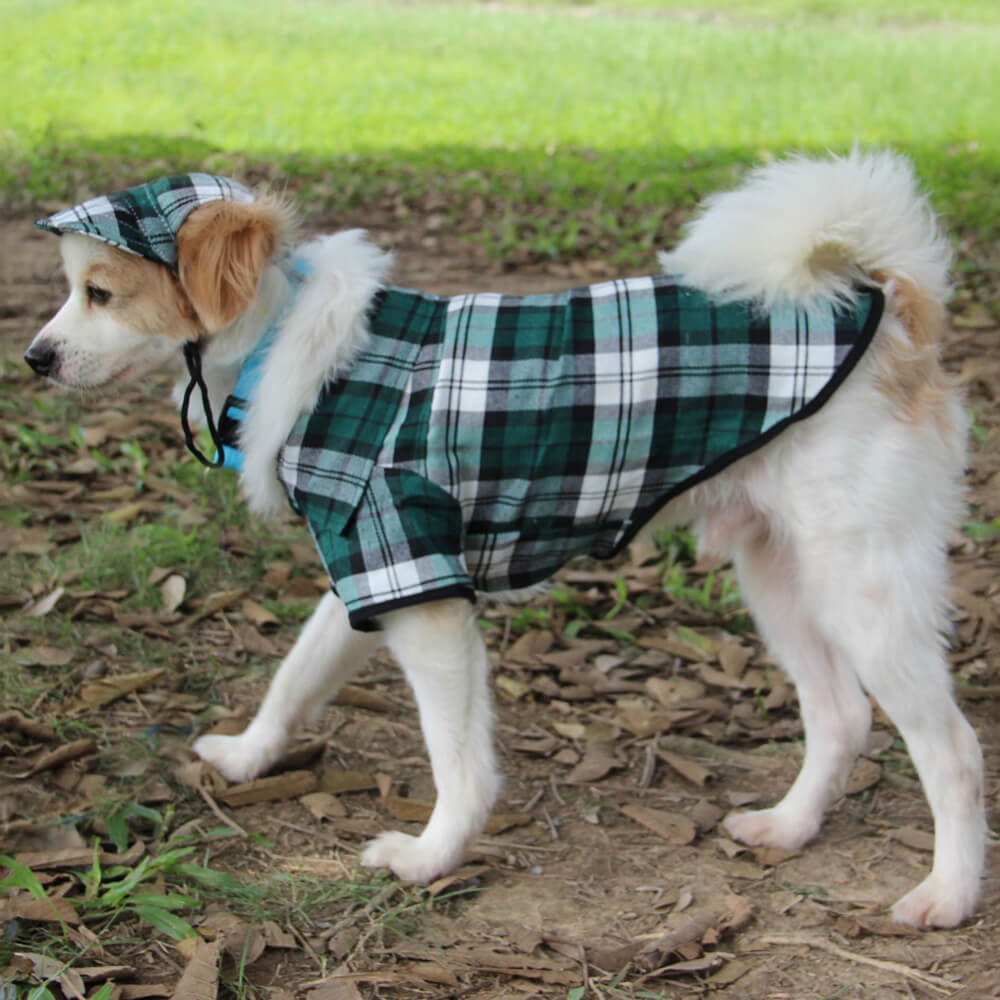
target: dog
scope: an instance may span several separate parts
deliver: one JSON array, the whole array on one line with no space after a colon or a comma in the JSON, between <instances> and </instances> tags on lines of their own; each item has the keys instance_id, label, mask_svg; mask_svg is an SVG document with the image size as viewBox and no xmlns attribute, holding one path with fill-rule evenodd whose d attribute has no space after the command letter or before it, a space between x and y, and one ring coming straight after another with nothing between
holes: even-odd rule
<instances>
[{"instance_id":1,"label":"dog","mask_svg":"<svg viewBox=\"0 0 1000 1000\"><path fill-rule=\"evenodd\" d=\"M774 808L729 815L725 829L741 842L795 850L814 837L867 740L874 696L906 740L933 812L936 836L932 872L893 907L895 920L922 927L954 927L976 911L986 840L982 758L976 735L955 704L945 652L948 600L947 540L961 513L967 427L961 400L939 363L951 251L904 157L856 150L846 157L791 158L757 169L737 189L710 197L656 275L544 297L464 296L447 300L386 285L392 259L354 229L295 245L294 214L280 198L210 175L184 175L91 201L38 222L57 234L71 293L24 355L35 372L68 388L107 386L185 360L189 377L176 390L188 443L204 462L238 467L249 507L270 516L289 501L305 517L334 582L276 673L257 716L240 736L203 735L193 749L232 782L258 777L279 759L293 733L382 645L393 651L414 691L438 793L433 813L420 836L384 832L364 848L360 862L420 882L457 867L498 796L486 649L474 616L475 591L529 588L575 553L614 554L649 524L691 524L703 548L729 556L760 634L797 687L806 734L805 761L791 789ZM199 454L188 421L204 423L217 446L214 459Z\"/></svg>"}]
</instances>

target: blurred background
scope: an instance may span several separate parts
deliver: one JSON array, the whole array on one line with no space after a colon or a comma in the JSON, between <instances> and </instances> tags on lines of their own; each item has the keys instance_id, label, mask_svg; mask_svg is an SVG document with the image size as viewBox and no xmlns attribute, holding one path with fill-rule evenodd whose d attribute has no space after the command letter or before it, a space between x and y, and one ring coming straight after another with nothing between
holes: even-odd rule
<instances>
[{"instance_id":1,"label":"blurred background","mask_svg":"<svg viewBox=\"0 0 1000 1000\"><path fill-rule=\"evenodd\" d=\"M996 103L1000 66L1000 5L989 0L617 0L607 3L349 3L297 0L160 0L3 0L0 57L4 68L0 112L0 202L10 211L55 199L60 205L167 171L200 168L288 185L312 207L359 219L389 203L399 218L413 211L432 218L428 233L467 232L489 257L513 264L588 256L615 266L640 266L701 194L732 181L745 166L789 151L845 151L854 143L893 146L912 155L937 207L963 239L986 242L995 238L1000 210L1000 115Z\"/></svg>"}]
</instances>

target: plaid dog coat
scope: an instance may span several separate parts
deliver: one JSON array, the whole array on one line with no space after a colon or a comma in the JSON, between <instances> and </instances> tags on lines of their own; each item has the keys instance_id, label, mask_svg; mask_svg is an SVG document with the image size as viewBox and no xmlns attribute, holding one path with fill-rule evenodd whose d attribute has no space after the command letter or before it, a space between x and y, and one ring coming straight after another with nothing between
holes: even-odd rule
<instances>
[{"instance_id":1,"label":"plaid dog coat","mask_svg":"<svg viewBox=\"0 0 1000 1000\"><path fill-rule=\"evenodd\" d=\"M385 611L433 599L526 587L544 580L574 555L612 556L666 502L764 444L784 428L818 410L848 374L869 344L882 314L883 298L878 289L860 289L856 308L846 312L826 303L762 312L749 303L714 304L705 295L664 275L610 282L555 295L516 297L486 294L444 298L392 287L376 295L369 317L371 339L347 376L325 386L314 408L295 425L280 454L278 473L294 508L306 518L335 590L347 606L352 627L368 631ZM227 465L237 465L237 429L247 398L229 398L220 425ZM252 395L251 379L242 381L237 392ZM262 360L251 358L245 371L259 368Z\"/></svg>"}]
</instances>

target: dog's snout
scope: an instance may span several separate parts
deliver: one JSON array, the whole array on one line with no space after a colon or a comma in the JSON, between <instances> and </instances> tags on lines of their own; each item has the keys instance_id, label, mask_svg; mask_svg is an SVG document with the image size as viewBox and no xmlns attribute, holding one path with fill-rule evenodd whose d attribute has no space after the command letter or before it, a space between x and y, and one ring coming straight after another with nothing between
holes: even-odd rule
<instances>
[{"instance_id":1,"label":"dog's snout","mask_svg":"<svg viewBox=\"0 0 1000 1000\"><path fill-rule=\"evenodd\" d=\"M57 352L51 344L42 343L31 345L23 357L27 363L38 375L45 376L50 375L56 366L57 358Z\"/></svg>"}]
</instances>

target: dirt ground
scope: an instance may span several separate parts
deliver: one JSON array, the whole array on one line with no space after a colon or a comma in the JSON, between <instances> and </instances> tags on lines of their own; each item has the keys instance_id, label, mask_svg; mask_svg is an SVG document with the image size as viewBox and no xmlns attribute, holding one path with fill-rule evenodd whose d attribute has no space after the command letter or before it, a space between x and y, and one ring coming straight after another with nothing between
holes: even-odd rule
<instances>
[{"instance_id":1,"label":"dirt ground","mask_svg":"<svg viewBox=\"0 0 1000 1000\"><path fill-rule=\"evenodd\" d=\"M1000 997L1000 890L995 849L978 915L957 931L919 933L891 924L887 907L930 869L931 817L907 758L881 713L849 794L833 808L817 841L796 853L742 849L726 838L719 819L734 806L774 803L792 781L802 755L796 703L753 633L728 632L739 611L709 611L661 592L662 565L622 561L614 565L574 564L560 581L595 621L588 628L566 628L576 612L551 596L537 600L533 628L511 607L487 607L505 791L498 807L504 829L480 839L459 875L433 891L471 890L419 913L404 932L366 936L370 913L339 905L280 928L294 939L266 949L245 970L249 994L276 998L608 996L766 998ZM73 783L114 757L113 739L172 725L149 779L183 822L220 823L213 811L271 845L240 837L225 842L211 862L251 881L262 868L347 878L365 837L416 816L433 791L412 701L399 672L385 659L376 660L347 700L330 707L299 759L285 762L287 784L302 781L303 796L236 807L224 805L225 788L202 775L204 794L186 794L180 774L192 724L250 713L264 691L266 672L248 665L273 664L294 639L294 630L256 627L237 603L185 625L177 651L202 644L223 664L222 713L172 694L183 688L176 676L99 709L106 739L80 759L19 779L15 762L53 747L14 730L0 735L0 852L66 847L39 834L39 822L70 814L81 791ZM956 628L952 656L963 707L984 744L990 824L1000 821L1000 647L997 642L999 543L956 535L953 547ZM367 224L377 240L398 250L397 282L434 291L548 291L610 275L601 261L551 265L529 262L507 269L444 229L426 230L388 211ZM997 398L996 328L975 287L959 295L946 363L962 379L977 421L968 483L977 522L1000 516L1000 405ZM0 223L0 341L5 359L16 359L62 296L55 241L19 217ZM130 983L160 984L162 996L170 996L189 958L165 940L103 944L100 962L132 965ZM5 653L31 651L32 635L18 625L17 608L5 608ZM182 439L168 405L142 403L176 453ZM359 790L309 798L337 786L337 775L360 772ZM10 375L4 392L45 392L26 377ZM628 603L605 623L599 619L617 603L616 576L628 586ZM128 411L143 393L136 390L98 404ZM62 709L49 699L35 713L43 723ZM315 572L303 533L294 552ZM113 673L144 669L109 655ZM5 483L4 506L26 496ZM313 223L340 227L367 221L337 218ZM715 567L700 564L690 572L698 583ZM48 477L62 483L70 474L54 467ZM281 591L280 573L261 590ZM87 493L72 501L87 516ZM44 509L25 530L47 523ZM201 935L211 944L211 913ZM98 655L85 648L80 664Z\"/></svg>"}]
</instances>

